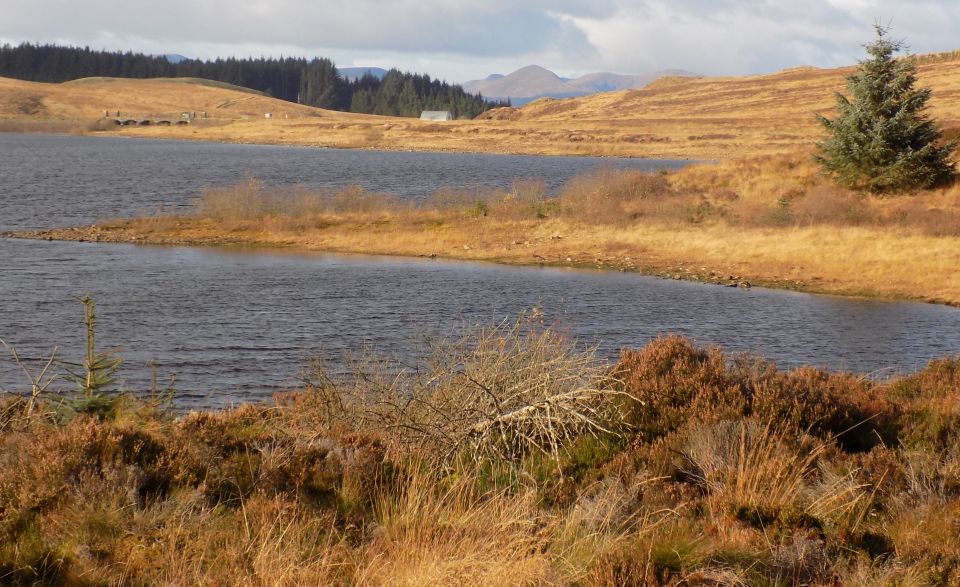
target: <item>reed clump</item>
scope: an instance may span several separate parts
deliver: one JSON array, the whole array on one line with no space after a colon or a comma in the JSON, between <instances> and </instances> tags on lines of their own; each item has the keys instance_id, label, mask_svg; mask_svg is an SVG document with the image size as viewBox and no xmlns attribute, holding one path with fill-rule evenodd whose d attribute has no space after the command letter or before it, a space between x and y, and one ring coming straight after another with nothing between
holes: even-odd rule
<instances>
[{"instance_id":1,"label":"reed clump","mask_svg":"<svg viewBox=\"0 0 960 587\"><path fill-rule=\"evenodd\" d=\"M916 373L881 381L809 368L782 371L762 358L701 348L678 336L660 338L608 365L533 317L470 329L429 343L416 364L404 366L384 360L360 360L338 377L319 365L309 367L304 390L277 395L273 402L183 415L155 403L130 399L119 409L97 413L67 409L54 390L6 392L0 398L0 577L4 584L297 585L307 583L371 585L469 584L650 585L891 584L953 584L960 580L960 452L960 357L940 359Z\"/></svg>"},{"instance_id":2,"label":"reed clump","mask_svg":"<svg viewBox=\"0 0 960 587\"><path fill-rule=\"evenodd\" d=\"M734 228L766 228L855 227L879 230L904 230L935 237L960 236L960 188L954 186L895 197L878 197L834 186L805 155L757 157L689 167L672 173L601 168L573 178L553 194L541 180L516 180L510 188L441 189L421 203L387 194L370 193L357 186L334 189L313 189L302 186L267 186L252 176L234 185L207 189L195 203L196 215L230 226L274 230L306 227L323 228L328 222L392 223L399 228L430 221L446 225L483 218L488 225L503 222L558 221L568 224L629 228L653 224L692 229L704 225Z\"/></svg>"}]
</instances>

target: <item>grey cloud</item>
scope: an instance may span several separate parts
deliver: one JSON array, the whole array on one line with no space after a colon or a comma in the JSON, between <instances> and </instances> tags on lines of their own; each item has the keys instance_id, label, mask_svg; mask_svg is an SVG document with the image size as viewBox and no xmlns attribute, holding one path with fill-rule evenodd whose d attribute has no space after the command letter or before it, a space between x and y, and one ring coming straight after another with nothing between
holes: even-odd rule
<instances>
[{"instance_id":1,"label":"grey cloud","mask_svg":"<svg viewBox=\"0 0 960 587\"><path fill-rule=\"evenodd\" d=\"M551 3L543 0L527 3L504 0L457 2L434 0L399 0L392 2L354 0L345 9L341 3L300 0L248 1L228 7L214 0L172 0L165 2L118 0L8 0L0 25L0 37L44 40L52 38L95 39L110 35L166 40L172 44L191 41L225 44L249 43L407 52L441 52L468 55L511 55L547 50L559 45L579 53L589 48L586 38L555 13L594 18L608 17L617 8L613 0L595 2L573 0Z\"/></svg>"}]
</instances>

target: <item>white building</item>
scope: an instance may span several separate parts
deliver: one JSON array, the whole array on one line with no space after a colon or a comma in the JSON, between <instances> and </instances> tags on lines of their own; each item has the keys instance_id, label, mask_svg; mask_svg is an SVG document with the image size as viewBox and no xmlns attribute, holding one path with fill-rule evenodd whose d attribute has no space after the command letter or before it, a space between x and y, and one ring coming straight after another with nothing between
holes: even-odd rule
<instances>
[{"instance_id":1,"label":"white building","mask_svg":"<svg viewBox=\"0 0 960 587\"><path fill-rule=\"evenodd\" d=\"M438 121L450 121L454 119L450 111L422 111L420 118L421 120Z\"/></svg>"}]
</instances>

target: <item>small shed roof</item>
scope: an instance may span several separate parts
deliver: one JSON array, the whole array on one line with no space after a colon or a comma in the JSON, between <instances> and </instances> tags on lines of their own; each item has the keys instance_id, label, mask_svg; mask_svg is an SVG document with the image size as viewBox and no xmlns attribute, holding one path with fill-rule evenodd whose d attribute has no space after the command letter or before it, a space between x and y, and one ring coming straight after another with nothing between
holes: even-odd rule
<instances>
[{"instance_id":1,"label":"small shed roof","mask_svg":"<svg viewBox=\"0 0 960 587\"><path fill-rule=\"evenodd\" d=\"M446 121L453 120L453 117L450 111L422 111L420 118L422 120L431 120L435 121L439 120Z\"/></svg>"}]
</instances>

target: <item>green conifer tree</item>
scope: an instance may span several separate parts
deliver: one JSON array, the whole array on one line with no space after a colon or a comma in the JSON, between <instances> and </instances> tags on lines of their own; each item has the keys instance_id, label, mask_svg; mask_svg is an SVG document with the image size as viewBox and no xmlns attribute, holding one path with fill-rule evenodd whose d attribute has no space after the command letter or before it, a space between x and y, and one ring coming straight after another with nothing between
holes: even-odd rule
<instances>
[{"instance_id":1,"label":"green conifer tree","mask_svg":"<svg viewBox=\"0 0 960 587\"><path fill-rule=\"evenodd\" d=\"M911 59L895 59L894 55L904 48L903 42L890 40L888 28L875 24L877 39L865 46L869 58L860 61L857 71L847 78L847 87L852 99L837 92L837 117L832 120L818 114L818 119L828 132L827 138L818 144L819 154L814 157L824 172L832 176L843 186L878 193L898 192L919 188L932 188L950 181L954 175L954 163L950 156L956 143L944 143L937 125L924 112L932 90L916 88L915 62Z\"/></svg>"}]
</instances>

